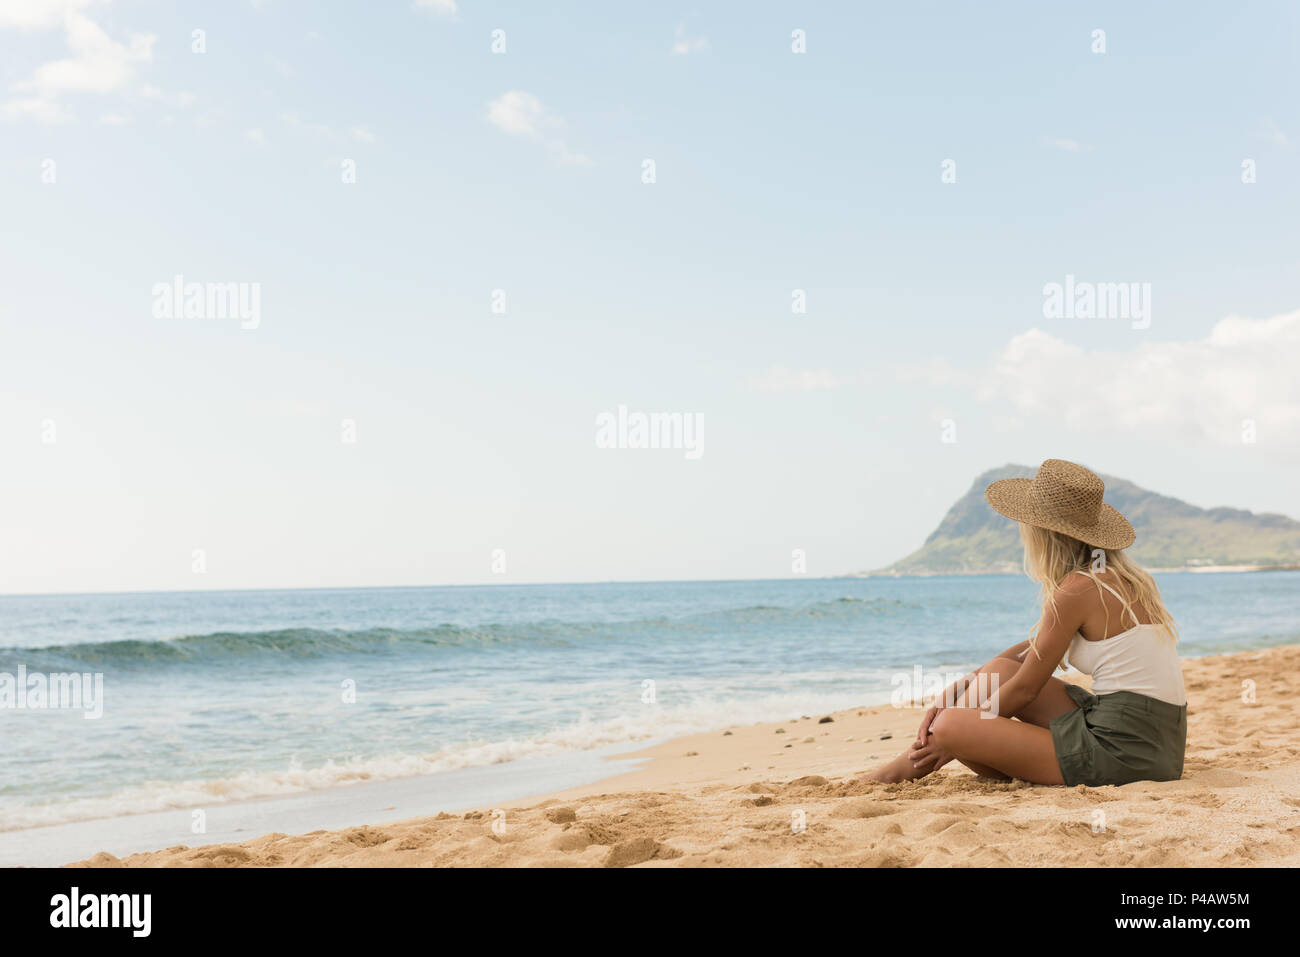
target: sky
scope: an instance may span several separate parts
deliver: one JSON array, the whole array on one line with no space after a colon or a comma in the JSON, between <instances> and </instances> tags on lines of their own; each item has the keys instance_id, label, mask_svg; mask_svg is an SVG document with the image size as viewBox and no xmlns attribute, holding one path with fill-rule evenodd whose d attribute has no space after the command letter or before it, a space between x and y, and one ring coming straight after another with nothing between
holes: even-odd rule
<instances>
[{"instance_id":1,"label":"sky","mask_svg":"<svg viewBox=\"0 0 1300 957\"><path fill-rule=\"evenodd\" d=\"M916 548L985 469L1063 457L1193 503L1300 515L1300 5L1292 3L664 3L411 1L366 3L2 0L0 29L0 593L790 577L842 574L885 566ZM651 448L597 434L623 407L626 415L673 414L698 427L692 452L670 438ZM213 297L228 284L243 298L233 316ZM1052 310L1052 285L1069 290L1070 310Z\"/></svg>"}]
</instances>

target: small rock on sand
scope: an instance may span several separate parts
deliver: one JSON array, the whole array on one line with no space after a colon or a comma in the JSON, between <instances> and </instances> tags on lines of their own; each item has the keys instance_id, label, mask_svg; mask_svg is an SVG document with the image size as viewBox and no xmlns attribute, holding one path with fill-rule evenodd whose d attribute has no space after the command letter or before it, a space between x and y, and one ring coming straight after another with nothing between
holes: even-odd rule
<instances>
[{"instance_id":1,"label":"small rock on sand","mask_svg":"<svg viewBox=\"0 0 1300 957\"><path fill-rule=\"evenodd\" d=\"M673 858L681 856L681 852L660 843L649 837L642 837L618 843L612 847L604 862L605 867L625 867L655 858Z\"/></svg>"}]
</instances>

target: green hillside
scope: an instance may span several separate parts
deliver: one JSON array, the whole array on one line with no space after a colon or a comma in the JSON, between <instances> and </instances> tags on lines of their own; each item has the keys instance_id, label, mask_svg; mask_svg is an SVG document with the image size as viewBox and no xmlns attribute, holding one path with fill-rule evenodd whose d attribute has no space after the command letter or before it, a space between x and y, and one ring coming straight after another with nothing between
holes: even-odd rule
<instances>
[{"instance_id":1,"label":"green hillside","mask_svg":"<svg viewBox=\"0 0 1300 957\"><path fill-rule=\"evenodd\" d=\"M1133 524L1138 538L1128 552L1147 568L1188 568L1207 565L1256 565L1268 567L1300 565L1300 522L1279 514L1259 514L1232 508L1201 509L1174 498L1151 492L1123 479L1102 475L1106 487L1105 500L1121 511ZM929 574L1019 571L1022 551L1016 523L996 513L985 501L984 488L997 479L1034 476L1035 468L1009 464L978 476L966 494L953 505L919 550L876 574Z\"/></svg>"}]
</instances>

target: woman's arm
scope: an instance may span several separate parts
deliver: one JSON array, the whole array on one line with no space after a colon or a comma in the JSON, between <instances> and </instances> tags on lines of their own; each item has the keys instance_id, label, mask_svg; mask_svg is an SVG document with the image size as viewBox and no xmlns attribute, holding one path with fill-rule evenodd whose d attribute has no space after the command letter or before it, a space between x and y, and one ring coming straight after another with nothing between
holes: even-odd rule
<instances>
[{"instance_id":1,"label":"woman's arm","mask_svg":"<svg viewBox=\"0 0 1300 957\"><path fill-rule=\"evenodd\" d=\"M937 709L955 706L975 679L977 672L971 672L954 682L936 699L933 707ZM1030 643L1026 640L1003 651L994 657L1022 660L1029 649Z\"/></svg>"},{"instance_id":2,"label":"woman's arm","mask_svg":"<svg viewBox=\"0 0 1300 957\"><path fill-rule=\"evenodd\" d=\"M1000 653L995 657L1008 658L1022 661L1031 644L1026 640L1010 647Z\"/></svg>"},{"instance_id":3,"label":"woman's arm","mask_svg":"<svg viewBox=\"0 0 1300 957\"><path fill-rule=\"evenodd\" d=\"M1037 652L1024 655L1022 665L1013 677L1001 685L987 708L1003 716L1013 716L1035 699L1067 651L1074 635L1078 631L1095 596L1088 587L1086 580L1072 581L1068 579L1057 589L1055 610L1049 602L1045 607L1038 629L1035 643Z\"/></svg>"},{"instance_id":4,"label":"woman's arm","mask_svg":"<svg viewBox=\"0 0 1300 957\"><path fill-rule=\"evenodd\" d=\"M916 741L916 747L924 747L930 725L940 709L957 706L974 680L977 672L972 672L959 679L947 688L933 704L924 713ZM1026 640L1008 648L995 657L1025 660L1031 642ZM1014 713L999 707L999 713L1006 714ZM1026 705L1037 693L1037 689L1026 701ZM1029 660L1033 660L1034 655L1028 655ZM1058 655L1054 660L1059 660L1062 655ZM1036 687L1041 689L1042 681ZM1051 671L1049 667L1047 675L1050 676Z\"/></svg>"}]
</instances>

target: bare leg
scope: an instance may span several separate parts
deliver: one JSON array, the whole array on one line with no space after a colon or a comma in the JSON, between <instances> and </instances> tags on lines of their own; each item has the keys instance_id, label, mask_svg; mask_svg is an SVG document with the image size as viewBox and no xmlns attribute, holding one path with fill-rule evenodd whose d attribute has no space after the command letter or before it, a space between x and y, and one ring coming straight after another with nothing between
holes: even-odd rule
<instances>
[{"instance_id":1,"label":"bare leg","mask_svg":"<svg viewBox=\"0 0 1300 957\"><path fill-rule=\"evenodd\" d=\"M1009 776L1041 784L1060 785L1064 783L1057 760L1051 734L1048 729L1027 722L1001 717L988 717L973 709L946 709L933 721L932 732L938 744L977 773L1003 778Z\"/></svg>"},{"instance_id":2,"label":"bare leg","mask_svg":"<svg viewBox=\"0 0 1300 957\"><path fill-rule=\"evenodd\" d=\"M866 780L892 783L920 778L942 767L954 759L954 753L933 735L929 735L923 743L918 737L903 753L868 774ZM972 674L974 678L955 702L956 707L972 709L982 704L1001 683L1009 680L1019 669L1021 662L1011 658L994 658ZM1038 695L1015 716L1023 722L1043 728L1049 727L1051 719L1076 707L1059 679L1050 678ZM972 759L961 762L979 775L1002 778L1006 776L990 766L982 765ZM980 675L989 676L981 681Z\"/></svg>"},{"instance_id":3,"label":"bare leg","mask_svg":"<svg viewBox=\"0 0 1300 957\"><path fill-rule=\"evenodd\" d=\"M907 780L911 780L925 776L943 765L938 763L942 756L935 754L927 754L924 768L911 758L911 750L916 747L914 742L909 749L888 762L878 767L864 776L864 780L886 783L896 783ZM953 759L949 756L943 763Z\"/></svg>"}]
</instances>

